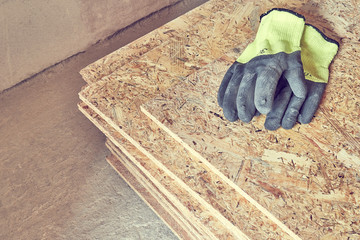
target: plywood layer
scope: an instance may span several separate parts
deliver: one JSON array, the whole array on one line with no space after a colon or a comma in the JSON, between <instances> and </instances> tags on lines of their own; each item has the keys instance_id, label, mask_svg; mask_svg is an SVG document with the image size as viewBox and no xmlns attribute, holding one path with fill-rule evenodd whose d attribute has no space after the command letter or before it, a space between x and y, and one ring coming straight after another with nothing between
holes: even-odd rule
<instances>
[{"instance_id":1,"label":"plywood layer","mask_svg":"<svg viewBox=\"0 0 360 240\"><path fill-rule=\"evenodd\" d=\"M155 163L154 159L150 159L142 153L128 141L121 136L115 129L108 124L97 114L93 111L85 103L79 104L79 108L89 120L90 120L130 159L150 180L153 183L172 201L174 205L182 211L187 217L189 224L194 225L196 230L200 232L204 239L247 239L247 237L240 231L236 229L214 209L210 205L206 204L192 191L185 185L175 177L161 164L159 165Z\"/></svg>"},{"instance_id":2,"label":"plywood layer","mask_svg":"<svg viewBox=\"0 0 360 240\"><path fill-rule=\"evenodd\" d=\"M330 116L322 110L333 106L331 99L339 99L350 83L357 85L360 81L352 82L360 75L360 71L354 68L348 75L338 75L333 71L327 94L320 110L310 125L297 125L291 130L268 131L263 127L264 117L257 117L249 125L241 122L229 123L223 116L222 110L217 104L217 90L227 69L234 62L234 57L224 56L174 87L167 90L143 106L143 111L171 135L201 159L210 163L226 177L232 180L239 189L243 189L304 239L318 239L332 236L336 238L359 237L360 229L359 217L360 213L360 183L358 179L360 171L360 160L359 141L352 130L359 130L358 118L352 118L348 111L355 115L360 113L360 88L351 90L354 97L347 97ZM342 56L349 50L354 48L352 44L343 46L333 65L333 69L341 68L359 60L358 56L346 59ZM343 83L342 91L335 91L332 82L339 81ZM345 119L344 123L334 127L332 120Z\"/></svg>"}]
</instances>

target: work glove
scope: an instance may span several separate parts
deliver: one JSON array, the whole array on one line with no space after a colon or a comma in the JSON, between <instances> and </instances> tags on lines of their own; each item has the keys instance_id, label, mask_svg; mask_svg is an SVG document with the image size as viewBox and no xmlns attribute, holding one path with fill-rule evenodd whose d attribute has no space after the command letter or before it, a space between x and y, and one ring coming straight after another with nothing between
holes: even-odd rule
<instances>
[{"instance_id":1,"label":"work glove","mask_svg":"<svg viewBox=\"0 0 360 240\"><path fill-rule=\"evenodd\" d=\"M339 44L336 41L325 36L322 32L312 25L306 24L303 35L301 39L301 57L305 74L307 88L308 92L304 102L293 94L286 78L286 76L282 76L277 89L278 93L275 98L273 107L269 114L267 115L265 123L265 128L269 130L275 130L281 126L285 129L291 129L295 124L297 120L303 124L308 124L312 119L319 105L326 86L328 82L329 74L329 66L337 53Z\"/></svg>"},{"instance_id":2,"label":"work glove","mask_svg":"<svg viewBox=\"0 0 360 240\"><path fill-rule=\"evenodd\" d=\"M260 16L260 24L254 41L250 43L241 55L228 70L223 79L218 91L218 103L223 109L225 118L232 122L238 119L248 123L253 117L257 110L263 114L268 114L272 108L277 87L280 77L284 76L293 94L300 101L304 101L306 96L307 90L304 75L303 66L301 61L300 42L303 33L305 22L304 17L296 13L286 9L275 8Z\"/></svg>"}]
</instances>

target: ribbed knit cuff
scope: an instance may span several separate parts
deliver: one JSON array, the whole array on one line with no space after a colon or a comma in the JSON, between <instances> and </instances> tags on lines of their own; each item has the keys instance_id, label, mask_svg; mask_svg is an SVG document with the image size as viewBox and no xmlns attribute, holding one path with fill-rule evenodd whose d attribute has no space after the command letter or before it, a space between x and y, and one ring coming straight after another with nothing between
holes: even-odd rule
<instances>
[{"instance_id":1,"label":"ribbed knit cuff","mask_svg":"<svg viewBox=\"0 0 360 240\"><path fill-rule=\"evenodd\" d=\"M338 42L326 36L318 29L310 24L306 24L304 32L301 41L301 46L302 50L301 55L302 60L306 78L310 81L327 83L329 76L329 72L328 68L338 51Z\"/></svg>"},{"instance_id":2,"label":"ribbed knit cuff","mask_svg":"<svg viewBox=\"0 0 360 240\"><path fill-rule=\"evenodd\" d=\"M303 32L305 24L305 18L301 15L290 10L275 8L262 15L261 16L261 20L255 40L249 45L238 59L239 62L243 63L247 62L256 56L260 55L275 54L280 52L291 53L296 51L300 51L300 42Z\"/></svg>"}]
</instances>

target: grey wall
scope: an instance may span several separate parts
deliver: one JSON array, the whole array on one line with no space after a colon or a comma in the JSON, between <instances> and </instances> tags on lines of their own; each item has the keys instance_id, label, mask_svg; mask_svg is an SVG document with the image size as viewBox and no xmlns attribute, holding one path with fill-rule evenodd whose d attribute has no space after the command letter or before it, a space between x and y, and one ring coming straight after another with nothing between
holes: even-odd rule
<instances>
[{"instance_id":1,"label":"grey wall","mask_svg":"<svg viewBox=\"0 0 360 240\"><path fill-rule=\"evenodd\" d=\"M162 8L172 4L179 0L106 0L100 1L90 0L64 0L60 1L56 0L34 0L30 1L18 0L0 0L0 92L60 61L85 49L89 46L140 19Z\"/></svg>"}]
</instances>

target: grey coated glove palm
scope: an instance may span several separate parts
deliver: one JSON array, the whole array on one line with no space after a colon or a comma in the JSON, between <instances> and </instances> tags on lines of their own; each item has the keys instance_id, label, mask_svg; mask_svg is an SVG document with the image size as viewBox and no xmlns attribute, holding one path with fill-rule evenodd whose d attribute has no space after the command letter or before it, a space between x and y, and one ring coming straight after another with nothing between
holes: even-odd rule
<instances>
[{"instance_id":1,"label":"grey coated glove palm","mask_svg":"<svg viewBox=\"0 0 360 240\"><path fill-rule=\"evenodd\" d=\"M271 130L275 130L281 126L285 129L291 129L295 124L297 120L302 124L306 124L310 123L321 101L329 76L329 66L338 51L338 43L334 40L327 37L318 29L311 25L307 24L304 31L301 41L302 50L301 55L305 73L308 93L303 104L303 99L298 99L292 92L289 86L285 86L275 99L273 107L266 119L265 124L266 129ZM280 80L280 82L287 82L284 75Z\"/></svg>"},{"instance_id":2,"label":"grey coated glove palm","mask_svg":"<svg viewBox=\"0 0 360 240\"><path fill-rule=\"evenodd\" d=\"M300 99L304 100L307 92L301 59L300 46L300 41L304 27L304 19L301 15L285 9L273 9L262 15L260 25L255 40L245 50L233 65L229 69L225 75L218 91L218 103L223 108L224 116L230 121L235 121L239 119L245 122L249 122L253 117L258 109L259 113L268 114L272 108L278 83L281 76L285 77L294 95Z\"/></svg>"}]
</instances>

